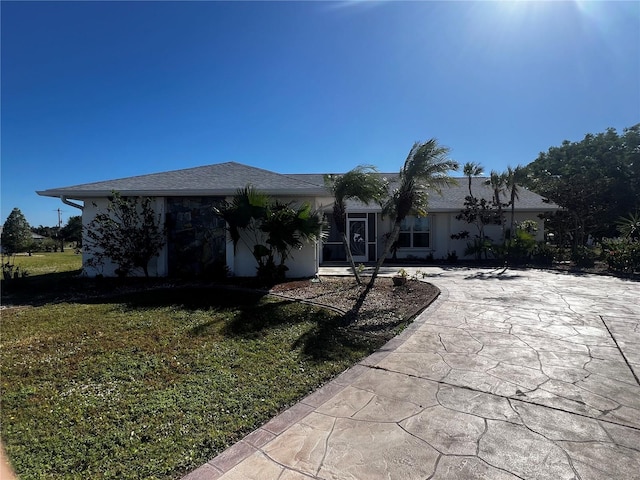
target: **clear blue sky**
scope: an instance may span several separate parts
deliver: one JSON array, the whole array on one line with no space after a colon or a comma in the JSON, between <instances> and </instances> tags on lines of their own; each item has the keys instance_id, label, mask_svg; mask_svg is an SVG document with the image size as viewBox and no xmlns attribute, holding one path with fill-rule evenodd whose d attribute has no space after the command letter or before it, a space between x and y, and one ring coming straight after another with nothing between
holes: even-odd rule
<instances>
[{"instance_id":1,"label":"clear blue sky","mask_svg":"<svg viewBox=\"0 0 640 480\"><path fill-rule=\"evenodd\" d=\"M640 121L640 2L320 2L2 2L1 143L2 164L1 223L15 206L21 209L32 226L57 224L56 208L63 208L63 221L80 212L57 201L35 195L37 190L230 161L234 161L283 173L344 172L359 164L372 164L386 172L397 172L413 142L434 137L451 149L452 159L482 163L488 171L532 162L542 150L614 127L619 131Z\"/></svg>"}]
</instances>

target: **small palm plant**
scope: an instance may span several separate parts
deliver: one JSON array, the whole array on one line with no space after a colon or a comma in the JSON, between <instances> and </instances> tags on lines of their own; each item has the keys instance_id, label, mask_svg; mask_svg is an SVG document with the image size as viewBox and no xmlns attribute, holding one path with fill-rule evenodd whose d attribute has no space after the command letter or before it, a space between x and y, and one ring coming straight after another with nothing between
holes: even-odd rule
<instances>
[{"instance_id":1,"label":"small palm plant","mask_svg":"<svg viewBox=\"0 0 640 480\"><path fill-rule=\"evenodd\" d=\"M223 218L227 224L227 228L235 249L240 241L246 244L257 263L257 275L265 280L282 280L288 268L285 264L286 260L291 257L292 251L301 249L306 242L323 238L325 222L321 213L313 210L307 202L301 205L277 201L249 185L238 190L232 200L215 209L215 213Z\"/></svg>"},{"instance_id":2,"label":"small palm plant","mask_svg":"<svg viewBox=\"0 0 640 480\"><path fill-rule=\"evenodd\" d=\"M624 238L635 240L640 240L640 211L636 211L635 213L631 213L626 217L620 217L616 223L618 229Z\"/></svg>"}]
</instances>

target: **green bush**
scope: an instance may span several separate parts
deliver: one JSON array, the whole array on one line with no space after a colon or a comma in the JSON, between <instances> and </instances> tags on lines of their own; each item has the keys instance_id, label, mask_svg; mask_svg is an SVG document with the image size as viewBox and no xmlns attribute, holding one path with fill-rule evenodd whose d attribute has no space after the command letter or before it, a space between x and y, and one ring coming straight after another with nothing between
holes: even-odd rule
<instances>
[{"instance_id":1,"label":"green bush","mask_svg":"<svg viewBox=\"0 0 640 480\"><path fill-rule=\"evenodd\" d=\"M585 268L589 268L595 265L596 254L593 249L585 246L579 246L573 250L571 257L572 262L578 267Z\"/></svg>"},{"instance_id":2,"label":"green bush","mask_svg":"<svg viewBox=\"0 0 640 480\"><path fill-rule=\"evenodd\" d=\"M532 260L534 264L539 265L543 265L547 266L552 265L556 254L556 250L552 247L543 242L539 242L534 249L533 254Z\"/></svg>"},{"instance_id":3,"label":"green bush","mask_svg":"<svg viewBox=\"0 0 640 480\"><path fill-rule=\"evenodd\" d=\"M606 239L602 241L603 249L603 255L608 267L611 271L628 274L632 274L637 271L640 271L640 241L629 238L618 238L616 239Z\"/></svg>"}]
</instances>

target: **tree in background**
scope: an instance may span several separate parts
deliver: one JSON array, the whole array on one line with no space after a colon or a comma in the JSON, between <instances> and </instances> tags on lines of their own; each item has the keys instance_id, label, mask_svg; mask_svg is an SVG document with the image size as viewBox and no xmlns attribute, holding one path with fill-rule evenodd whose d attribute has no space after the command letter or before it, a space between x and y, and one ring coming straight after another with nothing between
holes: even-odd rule
<instances>
[{"instance_id":1,"label":"tree in background","mask_svg":"<svg viewBox=\"0 0 640 480\"><path fill-rule=\"evenodd\" d=\"M117 265L116 273L120 276L126 276L139 267L147 278L149 276L148 265L152 258L158 256L165 242L165 229L160 223L160 217L153 211L150 197L123 197L115 191L105 211L98 213L87 227L84 249L93 256L90 265L99 268L108 260Z\"/></svg>"},{"instance_id":2,"label":"tree in background","mask_svg":"<svg viewBox=\"0 0 640 480\"><path fill-rule=\"evenodd\" d=\"M2 247L2 253L8 255L10 259L18 253L25 252L31 249L33 241L31 229L26 219L19 208L14 208L7 218L3 226L1 241Z\"/></svg>"},{"instance_id":3,"label":"tree in background","mask_svg":"<svg viewBox=\"0 0 640 480\"><path fill-rule=\"evenodd\" d=\"M449 171L458 170L459 164L449 158L449 148L438 144L437 139L431 139L425 142L416 142L411 149L399 174L399 185L394 191L384 207L383 212L390 215L393 220L393 228L386 240L384 249L377 262L367 287L372 289L380 268L391 250L392 245L397 241L402 223L408 215L413 214L420 216L426 216L428 203L428 190L439 192L442 186L455 184L455 180L449 176Z\"/></svg>"},{"instance_id":4,"label":"tree in background","mask_svg":"<svg viewBox=\"0 0 640 480\"><path fill-rule=\"evenodd\" d=\"M68 242L75 242L77 250L82 248L82 218L79 214L78 216L72 216L68 219L67 224L59 231L63 239Z\"/></svg>"},{"instance_id":5,"label":"tree in background","mask_svg":"<svg viewBox=\"0 0 640 480\"><path fill-rule=\"evenodd\" d=\"M466 162L463 167L463 173L468 179L468 184L469 196L473 197L472 190L472 178L480 176L484 173L484 168L481 164L474 162Z\"/></svg>"},{"instance_id":6,"label":"tree in background","mask_svg":"<svg viewBox=\"0 0 640 480\"><path fill-rule=\"evenodd\" d=\"M505 193L506 181L506 177L504 173L500 173L494 170L491 170L489 179L485 181L485 184L490 186L493 192L493 203L497 210L498 219L499 219L501 227L501 241L504 242L505 236L505 224L503 212L503 206L505 206L502 201L501 195Z\"/></svg>"},{"instance_id":7,"label":"tree in background","mask_svg":"<svg viewBox=\"0 0 640 480\"><path fill-rule=\"evenodd\" d=\"M567 237L575 249L584 245L590 234L594 239L616 236L616 221L620 216L629 214L640 208L640 123L624 130L620 136L614 128L608 128L605 133L587 134L581 142L564 141L560 147L551 147L526 167L523 182L529 189L565 208L548 221L547 226L559 236Z\"/></svg>"},{"instance_id":8,"label":"tree in background","mask_svg":"<svg viewBox=\"0 0 640 480\"><path fill-rule=\"evenodd\" d=\"M512 240L516 235L515 220L515 202L519 197L519 185L524 177L524 168L520 165L518 165L514 168L508 166L506 171L503 175L504 183L510 198L509 203L511 212L509 236Z\"/></svg>"},{"instance_id":9,"label":"tree in background","mask_svg":"<svg viewBox=\"0 0 640 480\"><path fill-rule=\"evenodd\" d=\"M358 285L362 283L353 259L349 240L346 234L347 210L346 201L353 199L368 205L371 201L380 202L386 193L386 182L379 177L376 170L373 166L360 165L342 175L325 175L325 184L334 196L333 214L334 222L342 240L347 257Z\"/></svg>"}]
</instances>

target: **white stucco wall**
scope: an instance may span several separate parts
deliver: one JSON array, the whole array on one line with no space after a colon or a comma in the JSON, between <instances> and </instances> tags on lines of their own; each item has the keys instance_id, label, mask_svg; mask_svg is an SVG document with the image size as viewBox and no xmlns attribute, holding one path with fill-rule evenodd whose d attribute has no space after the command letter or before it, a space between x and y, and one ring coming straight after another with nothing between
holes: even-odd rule
<instances>
[{"instance_id":1,"label":"white stucco wall","mask_svg":"<svg viewBox=\"0 0 640 480\"><path fill-rule=\"evenodd\" d=\"M83 245L88 245L88 241L86 234L89 225L98 213L106 211L109 201L107 198L89 198L84 200L84 208L82 213L83 231ZM116 276L115 271L118 266L106 260L102 268L94 268L88 265L88 261L94 256L87 252L83 248L83 268L86 275L93 277L100 274L106 276ZM160 252L159 256L151 259L148 268L150 276L166 276L168 272L167 269L167 246L165 242L165 245ZM165 201L164 197L157 197L153 199L152 205L157 216L160 215L160 222L164 225L165 217ZM140 269L136 269L135 271L131 272L130 276L143 276L144 272Z\"/></svg>"},{"instance_id":2,"label":"white stucco wall","mask_svg":"<svg viewBox=\"0 0 640 480\"><path fill-rule=\"evenodd\" d=\"M411 257L426 258L431 253L436 261L446 259L448 254L455 251L459 258L471 258L463 255L469 241L478 233L475 225L454 218L460 212L435 212L429 214L431 225L431 248L398 249L396 257L400 259ZM544 223L538 216L541 212L516 212L515 219L516 223L526 220L535 220L538 225L538 231L536 235L536 241L544 241ZM378 215L379 226L378 231L378 254L382 253L384 246L384 234L392 229L392 223L389 217L382 218ZM502 234L500 225L485 226L485 235L489 236L495 242L501 239ZM451 240L451 234L457 234L465 230L470 232L469 239ZM505 216L508 229L510 222L510 212L506 212Z\"/></svg>"}]
</instances>

